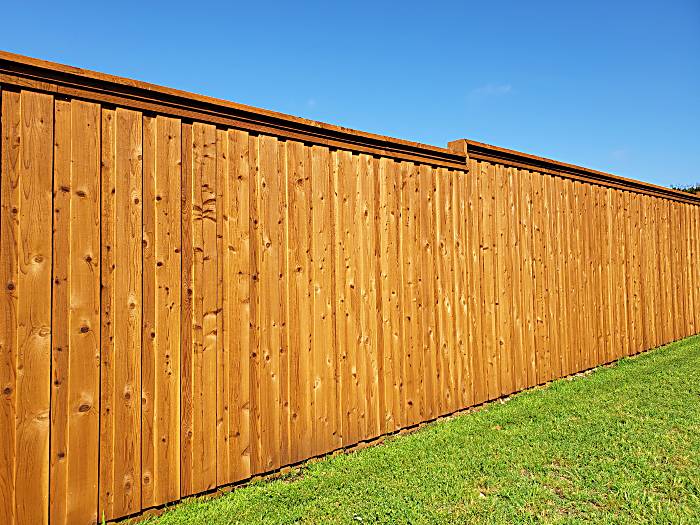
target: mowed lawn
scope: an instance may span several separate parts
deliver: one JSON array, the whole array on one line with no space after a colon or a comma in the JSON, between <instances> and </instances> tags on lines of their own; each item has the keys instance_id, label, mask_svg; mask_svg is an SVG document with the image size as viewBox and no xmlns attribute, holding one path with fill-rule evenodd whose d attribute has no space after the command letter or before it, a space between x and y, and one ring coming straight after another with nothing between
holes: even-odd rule
<instances>
[{"instance_id":1,"label":"mowed lawn","mask_svg":"<svg viewBox=\"0 0 700 525\"><path fill-rule=\"evenodd\" d=\"M700 336L696 336L572 379L566 379L515 396L505 403L494 403L477 412L434 423L413 434L391 438L381 445L315 462L274 481L259 482L213 499L189 500L147 523L155 524L314 523L572 523L593 521L603 523L700 523Z\"/></svg>"}]
</instances>

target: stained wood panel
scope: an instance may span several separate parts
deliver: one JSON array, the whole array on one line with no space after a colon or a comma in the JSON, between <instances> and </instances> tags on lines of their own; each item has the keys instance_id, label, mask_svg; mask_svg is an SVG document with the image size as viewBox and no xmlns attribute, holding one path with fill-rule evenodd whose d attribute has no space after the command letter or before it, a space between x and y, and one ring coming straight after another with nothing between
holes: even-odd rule
<instances>
[{"instance_id":1,"label":"stained wood panel","mask_svg":"<svg viewBox=\"0 0 700 525\"><path fill-rule=\"evenodd\" d=\"M248 132L228 130L229 171L224 200L224 209L228 217L224 240L224 294L223 298L224 334L224 347L229 353L230 364L228 429L229 437L229 470L231 482L245 479L251 475L250 404L251 307L251 221L250 206L251 184L250 142ZM298 355L301 361L303 353L300 349Z\"/></svg>"},{"instance_id":2,"label":"stained wood panel","mask_svg":"<svg viewBox=\"0 0 700 525\"><path fill-rule=\"evenodd\" d=\"M285 247L280 241L281 210L284 202L284 197L281 186L283 182L279 176L277 142L275 138L261 136L259 144L259 170L256 182L257 186L259 236L256 240L259 246L258 259L260 297L258 311L260 365L258 388L260 419L258 440L260 445L258 469L262 472L273 470L280 466L281 439L280 426L280 409L282 381L280 366L283 338L283 312L281 308L283 271L280 263Z\"/></svg>"},{"instance_id":3,"label":"stained wood panel","mask_svg":"<svg viewBox=\"0 0 700 525\"><path fill-rule=\"evenodd\" d=\"M180 494L180 396L181 242L181 124L179 120L160 117L145 117L144 121L143 154L143 194L144 199L143 226L143 319L142 348L142 505L154 506L178 499Z\"/></svg>"},{"instance_id":4,"label":"stained wood panel","mask_svg":"<svg viewBox=\"0 0 700 525\"><path fill-rule=\"evenodd\" d=\"M52 333L51 460L51 523L93 522L97 520L97 510L94 503L98 498L100 338L100 128L100 109L99 105L78 101L57 101L55 106L53 253Z\"/></svg>"},{"instance_id":5,"label":"stained wood panel","mask_svg":"<svg viewBox=\"0 0 700 525\"><path fill-rule=\"evenodd\" d=\"M429 166L422 166L418 173L418 188L420 195L420 253L422 270L420 279L423 296L422 337L420 348L422 355L423 367L420 380L423 384L423 392L421 403L425 419L432 419L445 412L444 406L449 400L449 390L447 384L448 369L445 360L447 349L447 338L445 310L446 276L445 241L441 222L443 197L439 191L444 183L440 172L434 172Z\"/></svg>"},{"instance_id":6,"label":"stained wood panel","mask_svg":"<svg viewBox=\"0 0 700 525\"><path fill-rule=\"evenodd\" d=\"M328 146L312 138L274 136L241 122L236 129L202 119L182 120L169 115L3 87L0 120L0 426L0 514L10 523L88 523L119 518L256 476L690 335L698 329L700 215L693 201L642 187L509 163L507 159L467 159L464 169L399 157L381 149Z\"/></svg>"},{"instance_id":7,"label":"stained wood panel","mask_svg":"<svg viewBox=\"0 0 700 525\"><path fill-rule=\"evenodd\" d=\"M312 454L316 455L340 447L341 441L340 410L338 402L335 347L331 343L334 339L334 319L336 312L333 290L334 269L333 248L333 229L332 184L330 166L330 154L328 148L315 146L310 148L308 160L311 170L311 181L313 205L311 221L313 262L312 281L313 292L312 339L313 415Z\"/></svg>"},{"instance_id":8,"label":"stained wood panel","mask_svg":"<svg viewBox=\"0 0 700 525\"><path fill-rule=\"evenodd\" d=\"M485 163L481 167L480 176L482 184L480 188L483 196L481 203L481 265L480 274L483 302L483 320L482 324L484 348L484 357L487 362L485 376L487 387L487 399L495 399L501 395L500 374L499 342L497 338L496 301L496 278L497 274L496 259L495 203L494 177L495 166Z\"/></svg>"},{"instance_id":9,"label":"stained wood panel","mask_svg":"<svg viewBox=\"0 0 700 525\"><path fill-rule=\"evenodd\" d=\"M216 129L212 126L195 123L187 133L183 133L182 148L190 151L182 157L192 163L184 164L182 192L190 193L183 203L189 205L188 209L183 209L183 239L188 238L191 244L183 245L184 261L190 267L185 270L190 280L189 285L185 293L191 297L191 306L188 310L187 318L191 335L183 339L182 354L183 370L181 396L186 427L182 429L185 443L181 446L181 462L182 466L181 495L186 495L204 491L216 486L217 353L218 333L217 256Z\"/></svg>"},{"instance_id":10,"label":"stained wood panel","mask_svg":"<svg viewBox=\"0 0 700 525\"><path fill-rule=\"evenodd\" d=\"M102 397L100 423L100 493L99 516L109 519L141 511L141 434L133 430L141 426L141 346L142 324L142 212L143 208L142 179L142 117L140 113L119 109L102 111L102 203L101 226L102 245L101 344L101 387Z\"/></svg>"},{"instance_id":11,"label":"stained wood panel","mask_svg":"<svg viewBox=\"0 0 700 525\"><path fill-rule=\"evenodd\" d=\"M2 493L2 511L11 523L47 523L48 504L39 506L36 502L47 502L49 489L49 450L51 334L52 202L53 97L28 91L16 92L2 91L2 213L0 227L0 246L2 261L3 309L0 330L0 359L2 363L2 428L0 446L3 462L0 468L0 489Z\"/></svg>"},{"instance_id":12,"label":"stained wood panel","mask_svg":"<svg viewBox=\"0 0 700 525\"><path fill-rule=\"evenodd\" d=\"M404 411L406 425L413 425L420 422L421 402L423 398L422 363L423 356L422 347L422 335L420 329L422 322L422 296L420 288L420 262L419 231L420 205L418 191L417 171L413 165L402 162L401 167L402 188L401 195L401 206L402 220L401 243L403 270L403 282L404 328L405 376L404 381L406 392Z\"/></svg>"},{"instance_id":13,"label":"stained wood panel","mask_svg":"<svg viewBox=\"0 0 700 525\"><path fill-rule=\"evenodd\" d=\"M470 335L469 340L472 351L472 367L474 371L473 396L475 403L483 403L488 397L488 387L486 377L487 367L486 348L483 338L483 310L481 281L482 271L481 262L482 258L481 215L483 197L480 191L481 177L474 176L468 177L469 187L469 213L467 219L470 232L470 248L471 252L470 271L470 287L472 291L470 295L471 316L470 323ZM470 170L472 174L479 168L476 162L470 162Z\"/></svg>"},{"instance_id":14,"label":"stained wood panel","mask_svg":"<svg viewBox=\"0 0 700 525\"><path fill-rule=\"evenodd\" d=\"M469 238L465 220L467 215L468 198L465 173L460 171L448 173L448 177L453 177L452 186L452 214L451 218L453 229L452 243L455 255L454 274L455 316L455 333L456 351L459 357L458 381L457 390L453 407L457 408L471 405L473 401L473 368L470 349L468 345L469 316L468 295L469 266L468 261L469 256L468 251Z\"/></svg>"},{"instance_id":15,"label":"stained wood panel","mask_svg":"<svg viewBox=\"0 0 700 525\"><path fill-rule=\"evenodd\" d=\"M402 333L403 322L401 296L402 266L397 264L400 259L400 229L401 221L399 165L390 159L380 159L379 168L379 181L380 187L379 196L380 258L382 326L384 366L383 371L385 397L385 431L390 432L402 427L405 402Z\"/></svg>"},{"instance_id":16,"label":"stained wood panel","mask_svg":"<svg viewBox=\"0 0 700 525\"><path fill-rule=\"evenodd\" d=\"M290 386L291 408L290 429L291 453L290 462L296 462L312 455L309 437L313 431L313 424L311 407L312 385L311 349L312 341L312 266L313 262L311 247L311 173L303 143L289 142L287 149L287 157L288 205L287 210L288 232L287 268L288 276L287 325L291 328L287 332L287 343L290 350Z\"/></svg>"}]
</instances>

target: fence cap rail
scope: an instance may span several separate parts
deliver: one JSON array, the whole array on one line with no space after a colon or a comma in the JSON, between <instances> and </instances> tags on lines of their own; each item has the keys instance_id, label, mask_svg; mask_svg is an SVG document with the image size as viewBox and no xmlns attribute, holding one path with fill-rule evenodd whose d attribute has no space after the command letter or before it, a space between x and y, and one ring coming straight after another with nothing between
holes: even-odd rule
<instances>
[{"instance_id":1,"label":"fence cap rail","mask_svg":"<svg viewBox=\"0 0 700 525\"><path fill-rule=\"evenodd\" d=\"M449 149L352 129L293 116L281 113L180 90L28 57L0 50L0 84L27 88L145 111L232 127L330 147L345 148L358 152L464 170L466 166L464 155Z\"/></svg>"},{"instance_id":2,"label":"fence cap rail","mask_svg":"<svg viewBox=\"0 0 700 525\"><path fill-rule=\"evenodd\" d=\"M700 205L700 196L662 186L623 177L555 160L487 144L467 139L461 139L450 143L450 147L454 150L468 154L469 158L531 170L593 183L605 186L693 204Z\"/></svg>"},{"instance_id":3,"label":"fence cap rail","mask_svg":"<svg viewBox=\"0 0 700 525\"><path fill-rule=\"evenodd\" d=\"M32 89L51 93L57 96L71 97L194 121L199 121L277 136L281 138L402 160L467 171L467 158L499 163L575 179L624 190L700 205L700 196L583 167L467 139L453 141L445 148L361 131L166 87L24 56L0 50L0 85Z\"/></svg>"}]
</instances>

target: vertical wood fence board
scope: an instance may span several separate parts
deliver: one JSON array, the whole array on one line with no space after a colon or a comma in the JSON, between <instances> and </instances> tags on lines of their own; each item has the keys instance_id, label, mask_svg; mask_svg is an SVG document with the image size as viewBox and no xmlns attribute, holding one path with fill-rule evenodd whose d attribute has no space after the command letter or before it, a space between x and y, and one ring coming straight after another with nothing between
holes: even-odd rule
<instances>
[{"instance_id":1,"label":"vertical wood fence board","mask_svg":"<svg viewBox=\"0 0 700 525\"><path fill-rule=\"evenodd\" d=\"M424 299L421 331L422 335L421 349L424 365L422 370L423 392L422 404L424 417L428 419L436 417L442 411L441 402L445 395L445 377L443 372L445 368L443 351L446 344L444 328L441 324L443 317L441 306L442 284L444 269L440 263L444 262L439 251L440 236L439 213L439 196L438 189L442 183L437 173L427 166L420 166L418 184L420 196L420 253L423 271L421 277L422 292Z\"/></svg>"},{"instance_id":2,"label":"vertical wood fence board","mask_svg":"<svg viewBox=\"0 0 700 525\"><path fill-rule=\"evenodd\" d=\"M466 209L468 196L466 191L465 174L461 171L455 171L447 175L455 178L452 187L452 211L453 235L452 242L456 260L454 268L455 290L455 337L460 366L458 380L458 394L455 399L456 408L472 405L473 401L472 393L473 389L473 372L468 345L468 274L467 231L464 219L467 215Z\"/></svg>"},{"instance_id":3,"label":"vertical wood fence board","mask_svg":"<svg viewBox=\"0 0 700 525\"><path fill-rule=\"evenodd\" d=\"M140 113L119 109L115 111L107 110L103 112L103 134L112 142L103 142L102 159L102 293L102 393L110 402L103 402L101 417L100 459L109 463L100 470L100 518L110 519L141 511L141 435L132 430L141 426L141 348L142 314L142 118Z\"/></svg>"},{"instance_id":4,"label":"vertical wood fence board","mask_svg":"<svg viewBox=\"0 0 700 525\"><path fill-rule=\"evenodd\" d=\"M17 441L15 424L17 407L17 301L18 229L19 174L18 169L20 147L19 130L20 122L19 93L0 90L1 104L0 123L1 127L0 158L0 287L0 385L2 389L0 423L5 430L0 433L0 512L10 524L16 523L16 485L15 478L16 460L15 449Z\"/></svg>"},{"instance_id":5,"label":"vertical wood fence board","mask_svg":"<svg viewBox=\"0 0 700 525\"><path fill-rule=\"evenodd\" d=\"M313 296L312 338L313 400L314 409L312 454L316 455L332 450L340 445L341 434L339 429L335 366L336 362L333 344L334 338L334 318L335 306L332 300L333 273L334 263L332 249L333 241L332 174L330 168L330 152L326 147L312 146L310 150L311 181L313 205L312 216L312 242L313 264L312 278Z\"/></svg>"},{"instance_id":6,"label":"vertical wood fence board","mask_svg":"<svg viewBox=\"0 0 700 525\"><path fill-rule=\"evenodd\" d=\"M217 390L216 395L216 486L226 485L233 481L229 443L231 432L229 427L231 404L232 354L229 337L228 322L226 318L227 286L232 280L228 271L228 251L225 239L229 224L229 211L231 186L229 161L230 157L228 134L226 130L216 129L216 176L217 186L216 197L217 201L216 206L217 271L216 275L217 303L217 356L216 379Z\"/></svg>"},{"instance_id":7,"label":"vertical wood fence board","mask_svg":"<svg viewBox=\"0 0 700 525\"><path fill-rule=\"evenodd\" d=\"M482 301L481 278L481 202L482 198L479 188L480 177L474 172L478 169L476 162L472 161L468 164L470 175L467 180L469 197L468 208L468 214L465 218L466 226L469 230L469 287L470 291L469 298L470 315L469 324L469 341L471 360L471 366L474 373L474 377L472 397L475 403L483 403L486 399L486 361L484 357L484 349L482 327Z\"/></svg>"},{"instance_id":8,"label":"vertical wood fence board","mask_svg":"<svg viewBox=\"0 0 700 525\"><path fill-rule=\"evenodd\" d=\"M73 101L56 103L55 142L54 185L54 268L53 291L52 400L51 523L91 522L97 520L98 477L100 338L100 187L100 107L95 104Z\"/></svg>"},{"instance_id":9,"label":"vertical wood fence board","mask_svg":"<svg viewBox=\"0 0 700 525\"><path fill-rule=\"evenodd\" d=\"M216 233L217 208L216 203L216 129L212 126L195 123L192 127L192 132L191 153L192 168L191 187L183 190L192 192L190 221L192 234L191 256L192 294L193 298L192 313L191 376L187 381L192 390L191 422L192 430L191 451L192 455L190 485L186 493L197 493L213 488L216 483L216 414L217 314L217 295L216 278L217 274Z\"/></svg>"},{"instance_id":10,"label":"vertical wood fence board","mask_svg":"<svg viewBox=\"0 0 700 525\"><path fill-rule=\"evenodd\" d=\"M288 239L288 293L287 324L290 328L287 332L288 347L290 351L290 377L291 419L290 424L291 454L290 461L296 462L310 456L309 437L313 429L310 409L311 387L311 376L310 357L312 333L311 329L312 301L311 275L312 269L310 224L311 226L311 183L303 143L291 141L288 145Z\"/></svg>"},{"instance_id":11,"label":"vertical wood fence board","mask_svg":"<svg viewBox=\"0 0 700 525\"><path fill-rule=\"evenodd\" d=\"M231 371L229 401L229 471L233 482L251 477L250 438L250 372L251 328L250 209L250 186L249 137L247 132L228 130L229 152L228 198L224 204L228 219L224 240L225 275L224 312L225 347L230 354Z\"/></svg>"}]
</instances>

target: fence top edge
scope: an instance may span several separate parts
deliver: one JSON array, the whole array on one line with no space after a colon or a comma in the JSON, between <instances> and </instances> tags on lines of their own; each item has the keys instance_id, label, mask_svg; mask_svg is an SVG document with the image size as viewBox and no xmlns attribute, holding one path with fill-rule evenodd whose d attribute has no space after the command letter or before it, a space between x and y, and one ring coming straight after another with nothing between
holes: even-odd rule
<instances>
[{"instance_id":1,"label":"fence top edge","mask_svg":"<svg viewBox=\"0 0 700 525\"><path fill-rule=\"evenodd\" d=\"M469 158L521 166L530 168L534 171L541 170L566 177L580 178L593 183L624 190L680 201L691 204L700 205L700 196L674 189L620 176L518 151L479 142L463 138Z\"/></svg>"},{"instance_id":2,"label":"fence top edge","mask_svg":"<svg viewBox=\"0 0 700 525\"><path fill-rule=\"evenodd\" d=\"M466 160L472 158L525 166L585 180L607 186L700 205L700 196L583 167L467 139L451 142L449 149L362 131L294 116L171 88L20 55L0 50L0 76L4 76L3 83L8 83L8 78L19 78L38 88L57 93L73 93L77 89L88 98L94 93L95 100L116 100L128 107L151 107L166 114L182 115L184 110L205 121L223 122L231 118L241 128L334 147L343 147L365 153L468 171ZM461 142L467 147L458 147Z\"/></svg>"},{"instance_id":3,"label":"fence top edge","mask_svg":"<svg viewBox=\"0 0 700 525\"><path fill-rule=\"evenodd\" d=\"M466 168L466 158L464 154L444 148L362 131L294 116L189 92L24 56L0 50L0 74L7 76L21 78L43 87L48 91L61 92L61 88L78 88L86 92L123 100L126 107L135 101L146 102L159 106L167 114L168 108L187 109L196 113L217 115L237 119L243 129L248 122L253 130L264 129L274 133L278 129L282 136L293 136L313 143L328 144L345 144L382 156L397 156L420 162L441 164L460 169Z\"/></svg>"}]
</instances>

